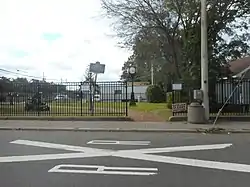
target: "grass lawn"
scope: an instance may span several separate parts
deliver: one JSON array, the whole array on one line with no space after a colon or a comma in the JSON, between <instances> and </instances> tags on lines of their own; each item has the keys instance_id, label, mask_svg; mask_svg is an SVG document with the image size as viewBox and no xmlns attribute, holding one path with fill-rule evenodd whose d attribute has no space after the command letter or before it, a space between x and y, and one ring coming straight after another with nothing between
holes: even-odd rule
<instances>
[{"instance_id":1,"label":"grass lawn","mask_svg":"<svg viewBox=\"0 0 250 187\"><path fill-rule=\"evenodd\" d=\"M72 117L77 116L91 116L90 106L89 102L82 102L78 101L64 102L58 102L54 101L47 104L51 107L49 112L40 112L40 116L68 116ZM95 107L94 105L95 111L94 116L125 116L126 108L126 102L95 102ZM172 114L171 110L167 108L167 103L149 103L141 102L136 104L138 105L128 109L145 113L152 113L155 115L160 117L161 119L168 120ZM4 104L0 105L0 116L37 116L39 112L30 111L28 112L24 110L24 103L15 103L14 105Z\"/></svg>"},{"instance_id":2,"label":"grass lawn","mask_svg":"<svg viewBox=\"0 0 250 187\"><path fill-rule=\"evenodd\" d=\"M137 103L137 105L129 108L131 110L142 112L148 113L149 112L154 114L157 115L163 119L168 120L171 115L172 117L172 110L167 108L167 104L165 103L153 103L139 102L141 103Z\"/></svg>"}]
</instances>

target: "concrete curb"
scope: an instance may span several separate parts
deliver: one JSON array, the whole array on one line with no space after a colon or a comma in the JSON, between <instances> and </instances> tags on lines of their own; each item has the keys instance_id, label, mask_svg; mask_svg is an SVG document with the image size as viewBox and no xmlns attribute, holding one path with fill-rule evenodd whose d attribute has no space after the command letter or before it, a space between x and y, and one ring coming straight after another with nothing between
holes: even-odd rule
<instances>
[{"instance_id":1,"label":"concrete curb","mask_svg":"<svg viewBox=\"0 0 250 187\"><path fill-rule=\"evenodd\" d=\"M133 128L135 129L128 128L130 129L120 128L65 128L57 128L37 127L0 127L0 131L3 130L22 131L65 131L84 132L148 132L167 133L198 133L215 134L219 134L238 133L250 133L250 129L237 129L239 130L233 129L223 129L222 131L214 132L208 132L209 128L197 129L150 129L139 129Z\"/></svg>"},{"instance_id":2,"label":"concrete curb","mask_svg":"<svg viewBox=\"0 0 250 187\"><path fill-rule=\"evenodd\" d=\"M218 118L218 122L236 121L242 122L246 122L250 121L250 116L221 116ZM169 117L169 121L174 122L181 122L188 121L187 116L180 116L176 115L178 116L171 116ZM215 120L216 117L214 116L210 116L210 120Z\"/></svg>"},{"instance_id":3,"label":"concrete curb","mask_svg":"<svg viewBox=\"0 0 250 187\"><path fill-rule=\"evenodd\" d=\"M195 129L136 129L128 128L130 129L120 128L55 128L37 127L0 127L0 130L11 130L30 131L67 131L92 132L177 132L194 133L198 131Z\"/></svg>"}]
</instances>

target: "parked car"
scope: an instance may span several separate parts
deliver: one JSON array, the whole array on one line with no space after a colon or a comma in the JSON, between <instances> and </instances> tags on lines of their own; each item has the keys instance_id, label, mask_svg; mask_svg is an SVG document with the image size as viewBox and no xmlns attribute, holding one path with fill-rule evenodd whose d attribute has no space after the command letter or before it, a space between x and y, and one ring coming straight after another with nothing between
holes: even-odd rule
<instances>
[{"instance_id":1,"label":"parked car","mask_svg":"<svg viewBox=\"0 0 250 187\"><path fill-rule=\"evenodd\" d=\"M94 101L100 102L101 100L101 96L99 94L95 94L97 95L94 95Z\"/></svg>"},{"instance_id":2,"label":"parked car","mask_svg":"<svg viewBox=\"0 0 250 187\"><path fill-rule=\"evenodd\" d=\"M68 98L68 96L66 95L58 95L53 99L56 100L67 100Z\"/></svg>"}]
</instances>

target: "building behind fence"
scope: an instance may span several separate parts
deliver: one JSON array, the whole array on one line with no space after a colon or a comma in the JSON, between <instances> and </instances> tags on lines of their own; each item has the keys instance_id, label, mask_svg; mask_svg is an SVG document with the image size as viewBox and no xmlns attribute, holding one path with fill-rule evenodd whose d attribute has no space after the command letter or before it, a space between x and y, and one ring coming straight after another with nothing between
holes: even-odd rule
<instances>
[{"instance_id":1,"label":"building behind fence","mask_svg":"<svg viewBox=\"0 0 250 187\"><path fill-rule=\"evenodd\" d=\"M219 111L225 103L225 105L222 111L221 115L250 115L249 105L250 107L250 79L245 79L241 80L232 78L230 79L222 79L218 81L214 85L214 90L210 90L210 114L214 115L219 112ZM193 100L193 89L189 89L184 91L173 91L172 94L173 111L173 115L186 115L187 111L187 107Z\"/></svg>"}]
</instances>

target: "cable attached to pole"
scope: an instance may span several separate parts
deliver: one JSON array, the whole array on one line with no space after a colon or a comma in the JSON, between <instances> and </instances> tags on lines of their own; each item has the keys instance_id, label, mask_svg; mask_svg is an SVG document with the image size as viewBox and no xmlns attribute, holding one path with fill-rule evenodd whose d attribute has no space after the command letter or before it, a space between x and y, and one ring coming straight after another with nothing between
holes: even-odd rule
<instances>
[{"instance_id":1,"label":"cable attached to pole","mask_svg":"<svg viewBox=\"0 0 250 187\"><path fill-rule=\"evenodd\" d=\"M233 95L236 90L237 90L239 86L242 82L242 81L245 77L246 73L250 70L249 69L242 74L240 79L235 87L231 93L228 97L224 104L222 106L219 110L217 114L216 113L216 117L213 123L213 127L215 127L217 121L222 111Z\"/></svg>"}]
</instances>

